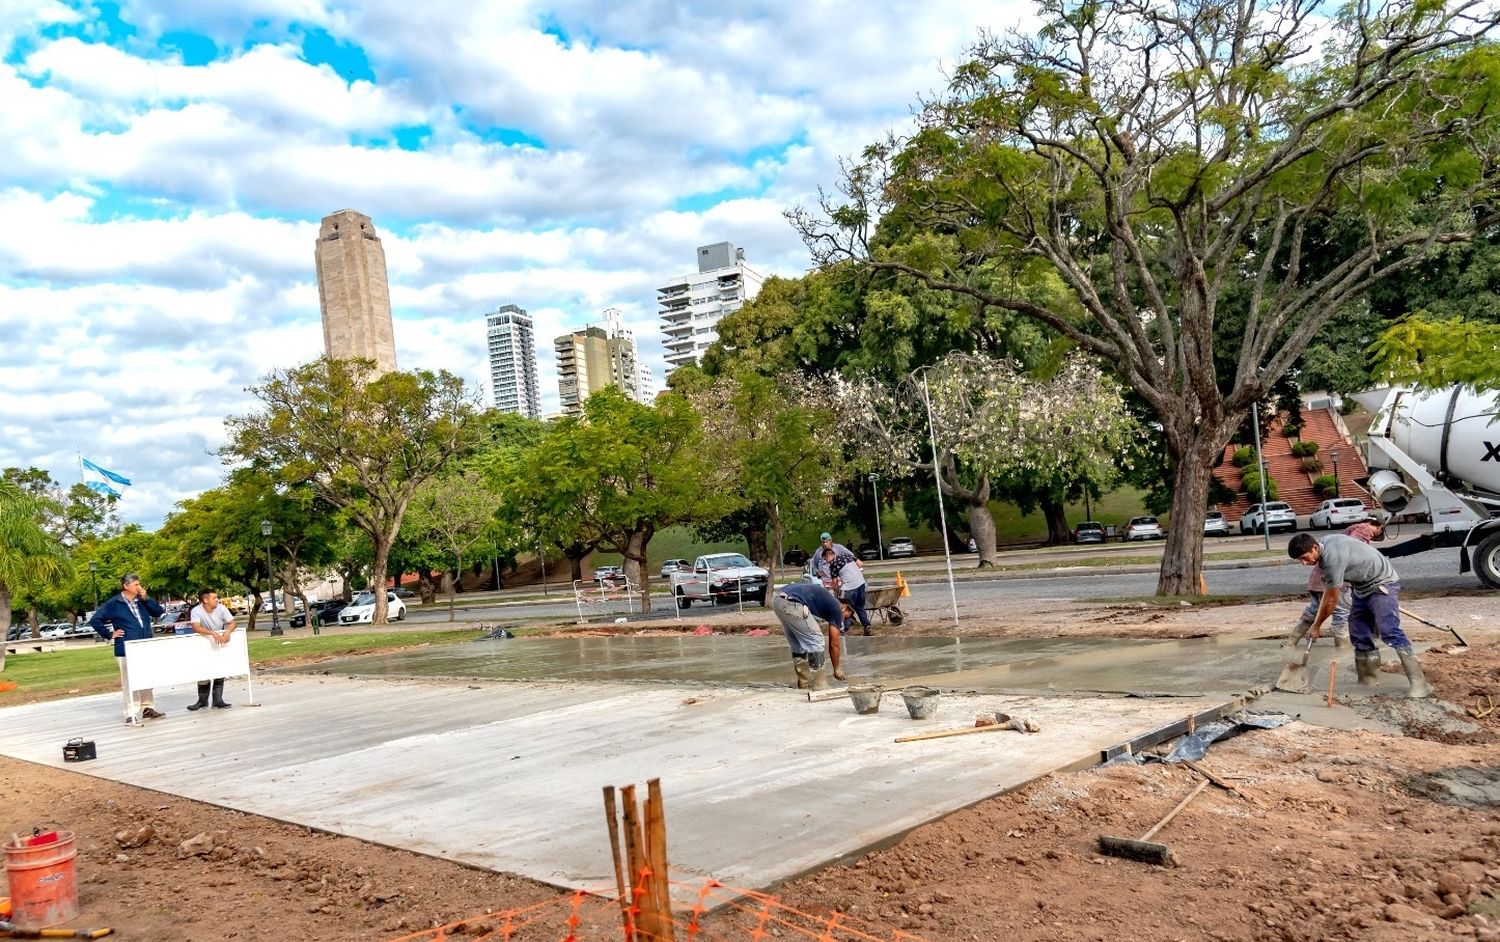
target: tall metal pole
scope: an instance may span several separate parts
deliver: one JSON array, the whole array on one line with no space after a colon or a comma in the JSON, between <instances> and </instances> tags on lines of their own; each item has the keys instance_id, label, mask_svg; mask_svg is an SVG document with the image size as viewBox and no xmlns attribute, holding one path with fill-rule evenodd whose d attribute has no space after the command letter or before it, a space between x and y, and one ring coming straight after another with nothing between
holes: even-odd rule
<instances>
[{"instance_id":1,"label":"tall metal pole","mask_svg":"<svg viewBox=\"0 0 1500 942\"><path fill-rule=\"evenodd\" d=\"M1335 498L1341 497L1338 469L1339 450L1335 447L1331 452L1334 475Z\"/></svg>"},{"instance_id":2,"label":"tall metal pole","mask_svg":"<svg viewBox=\"0 0 1500 942\"><path fill-rule=\"evenodd\" d=\"M879 558L882 562L884 558L883 551L883 538L881 528L879 502L878 490L877 485L879 475L873 473L868 476L872 487L872 496L874 503L875 518L877 527L877 549L879 554Z\"/></svg>"},{"instance_id":3,"label":"tall metal pole","mask_svg":"<svg viewBox=\"0 0 1500 942\"><path fill-rule=\"evenodd\" d=\"M929 434L932 451L935 481L937 488L937 497L940 516L941 533L955 627L959 627L960 621L956 595L956 587L946 524L945 507L942 494L941 471L935 436L935 426L927 378L924 374L922 381L922 389L929 425Z\"/></svg>"},{"instance_id":4,"label":"tall metal pole","mask_svg":"<svg viewBox=\"0 0 1500 942\"><path fill-rule=\"evenodd\" d=\"M270 584L273 624L270 632L272 636L279 636L283 634L279 621L279 613L276 595L276 585L275 576L271 553L271 537L273 530L273 526L269 520L262 520L261 525L261 532L266 542L266 551L269 582Z\"/></svg>"},{"instance_id":5,"label":"tall metal pole","mask_svg":"<svg viewBox=\"0 0 1500 942\"><path fill-rule=\"evenodd\" d=\"M543 591L544 596L548 595L548 586L545 567L545 560L542 541L539 536L538 543L538 557L541 569L541 575Z\"/></svg>"},{"instance_id":6,"label":"tall metal pole","mask_svg":"<svg viewBox=\"0 0 1500 942\"><path fill-rule=\"evenodd\" d=\"M1258 403L1252 403L1252 418L1260 486L1261 524L1264 536L1265 550L1270 551L1269 529L1266 504L1266 472L1263 457L1260 429L1258 419Z\"/></svg>"}]
</instances>

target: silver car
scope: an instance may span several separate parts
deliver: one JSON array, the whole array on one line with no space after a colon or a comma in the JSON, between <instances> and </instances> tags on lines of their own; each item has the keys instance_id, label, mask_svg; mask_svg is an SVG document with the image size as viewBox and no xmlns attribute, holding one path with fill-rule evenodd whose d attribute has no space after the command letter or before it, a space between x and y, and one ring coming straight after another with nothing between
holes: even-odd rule
<instances>
[{"instance_id":1,"label":"silver car","mask_svg":"<svg viewBox=\"0 0 1500 942\"><path fill-rule=\"evenodd\" d=\"M1205 517L1203 533L1207 536L1228 536L1230 532L1229 524L1220 511L1209 511Z\"/></svg>"},{"instance_id":2,"label":"silver car","mask_svg":"<svg viewBox=\"0 0 1500 942\"><path fill-rule=\"evenodd\" d=\"M1126 526L1124 532L1124 540L1129 541L1155 539L1164 539L1165 535L1157 518L1153 516L1139 516L1131 519Z\"/></svg>"},{"instance_id":3,"label":"silver car","mask_svg":"<svg viewBox=\"0 0 1500 942\"><path fill-rule=\"evenodd\" d=\"M1265 530L1272 531L1284 529L1293 531L1297 529L1296 514L1286 502L1272 501L1263 506L1257 503L1250 506L1245 515L1241 518L1240 527L1242 533L1253 533Z\"/></svg>"}]
</instances>

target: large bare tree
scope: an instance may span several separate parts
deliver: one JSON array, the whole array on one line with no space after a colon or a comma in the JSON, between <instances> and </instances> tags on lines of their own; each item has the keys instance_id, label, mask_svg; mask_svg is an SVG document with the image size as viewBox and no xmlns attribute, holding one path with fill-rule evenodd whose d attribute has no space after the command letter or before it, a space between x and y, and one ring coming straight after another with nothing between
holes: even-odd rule
<instances>
[{"instance_id":1,"label":"large bare tree","mask_svg":"<svg viewBox=\"0 0 1500 942\"><path fill-rule=\"evenodd\" d=\"M942 95L921 107L915 133L870 146L820 208L789 213L821 263L850 259L1033 318L1105 361L1149 406L1162 426L1173 475L1172 519L1157 592L1196 594L1202 569L1202 524L1211 467L1246 413L1289 368L1327 320L1379 280L1417 264L1433 247L1469 240L1497 222L1497 52L1485 39L1500 15L1490 3L1407 0L1378 5L1358 0L1337 12L1316 0L1109 0L1080 4L1044 0L1039 35L983 36Z\"/></svg>"}]
</instances>

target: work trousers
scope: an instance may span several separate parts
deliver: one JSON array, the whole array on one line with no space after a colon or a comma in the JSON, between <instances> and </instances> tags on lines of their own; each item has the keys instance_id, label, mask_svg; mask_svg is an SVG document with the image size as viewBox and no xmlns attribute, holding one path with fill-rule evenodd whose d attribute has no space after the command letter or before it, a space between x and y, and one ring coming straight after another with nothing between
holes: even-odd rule
<instances>
[{"instance_id":1,"label":"work trousers","mask_svg":"<svg viewBox=\"0 0 1500 942\"><path fill-rule=\"evenodd\" d=\"M1333 613L1329 619L1331 633L1336 637L1345 637L1349 635L1349 618L1352 594L1347 586L1341 587ZM1322 591L1309 590L1310 600L1304 609L1302 617L1309 624L1315 620L1322 598Z\"/></svg>"},{"instance_id":2,"label":"work trousers","mask_svg":"<svg viewBox=\"0 0 1500 942\"><path fill-rule=\"evenodd\" d=\"M1397 651L1410 649L1410 643L1400 626L1399 603L1400 584L1389 584L1367 596L1354 596L1351 604L1349 623L1352 645L1357 652L1374 652L1376 637Z\"/></svg>"},{"instance_id":3,"label":"work trousers","mask_svg":"<svg viewBox=\"0 0 1500 942\"><path fill-rule=\"evenodd\" d=\"M843 590L843 599L848 605L863 628L867 630L870 626L870 620L866 608L866 594L867 586L863 584L855 588ZM851 626L845 624L845 632Z\"/></svg>"},{"instance_id":4,"label":"work trousers","mask_svg":"<svg viewBox=\"0 0 1500 942\"><path fill-rule=\"evenodd\" d=\"M771 607L781 624L793 655L802 655L825 651L825 639L817 620L804 604L778 591L773 595Z\"/></svg>"},{"instance_id":5,"label":"work trousers","mask_svg":"<svg viewBox=\"0 0 1500 942\"><path fill-rule=\"evenodd\" d=\"M116 659L120 673L124 714L127 718L137 716L140 710L147 708L154 708L154 689L149 689L136 690L132 696L129 689L128 680L128 670L125 657L120 655Z\"/></svg>"}]
</instances>

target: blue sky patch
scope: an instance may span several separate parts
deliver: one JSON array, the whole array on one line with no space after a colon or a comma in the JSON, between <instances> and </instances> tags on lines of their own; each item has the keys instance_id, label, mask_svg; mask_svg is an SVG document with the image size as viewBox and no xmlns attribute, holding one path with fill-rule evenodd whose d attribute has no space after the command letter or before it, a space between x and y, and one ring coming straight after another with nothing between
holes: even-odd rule
<instances>
[{"instance_id":1,"label":"blue sky patch","mask_svg":"<svg viewBox=\"0 0 1500 942\"><path fill-rule=\"evenodd\" d=\"M163 34L158 41L159 48L166 52L177 53L185 66L200 66L208 64L218 58L219 50L214 40L203 34L185 31L172 31Z\"/></svg>"},{"instance_id":2,"label":"blue sky patch","mask_svg":"<svg viewBox=\"0 0 1500 942\"><path fill-rule=\"evenodd\" d=\"M315 27L302 29L302 44L303 60L314 65L328 64L348 83L363 80L375 83L377 79L365 51L359 46L344 40L336 39L324 29Z\"/></svg>"}]
</instances>

